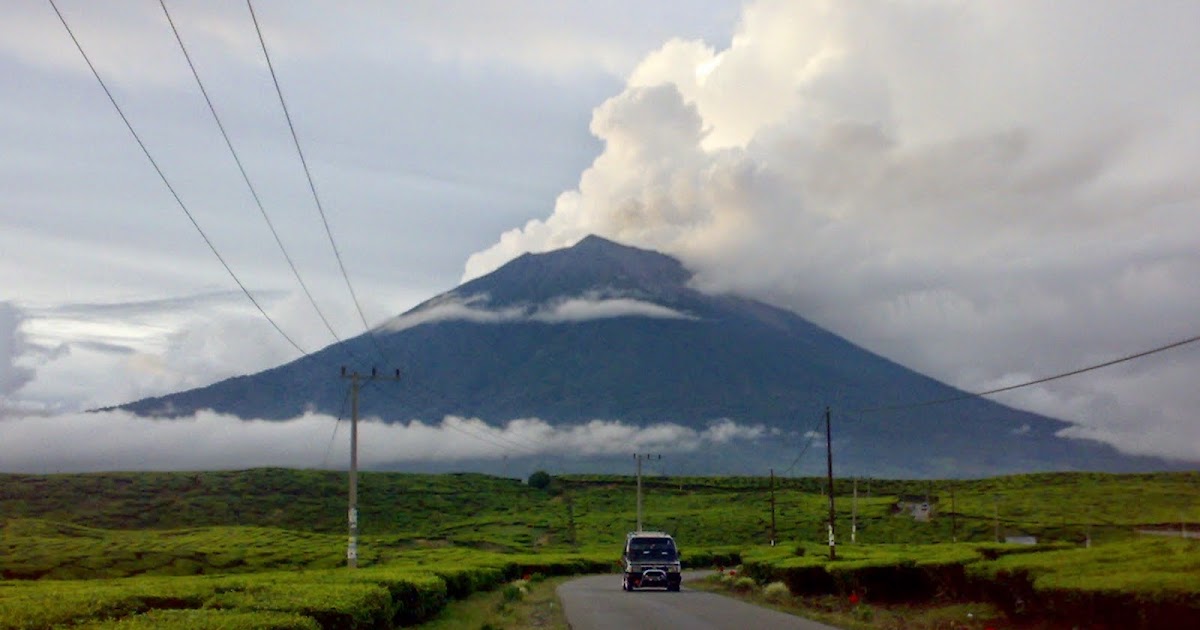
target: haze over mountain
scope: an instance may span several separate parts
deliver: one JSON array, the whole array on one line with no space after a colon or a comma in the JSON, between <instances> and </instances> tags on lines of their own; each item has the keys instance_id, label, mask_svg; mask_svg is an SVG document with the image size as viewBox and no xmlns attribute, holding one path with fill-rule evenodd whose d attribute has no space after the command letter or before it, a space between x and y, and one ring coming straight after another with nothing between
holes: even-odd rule
<instances>
[{"instance_id":1,"label":"haze over mountain","mask_svg":"<svg viewBox=\"0 0 1200 630\"><path fill-rule=\"evenodd\" d=\"M572 247L540 254L524 254L495 271L427 301L370 332L279 367L179 393L137 401L120 407L145 416L184 416L206 409L246 418L285 420L313 411L337 416L345 411L347 383L338 376L341 365L360 372L403 370L402 381L366 387L359 403L361 415L389 422L437 422L446 416L478 418L492 425L533 417L558 427L602 419L643 425L671 423L702 430L724 420L729 427L758 427L674 467L673 471L764 473L767 466L790 462L805 447L828 405L835 415L835 453L840 469L857 474L965 476L1036 470L1088 469L1109 471L1167 468L1162 460L1127 456L1102 443L1056 436L1069 424L981 399L882 413L854 411L955 397L964 393L867 351L783 309L731 295L707 295L688 286L692 274L674 258L589 235ZM575 469L626 471L628 457L574 460ZM802 467L813 471L821 457L809 456Z\"/></svg>"}]
</instances>

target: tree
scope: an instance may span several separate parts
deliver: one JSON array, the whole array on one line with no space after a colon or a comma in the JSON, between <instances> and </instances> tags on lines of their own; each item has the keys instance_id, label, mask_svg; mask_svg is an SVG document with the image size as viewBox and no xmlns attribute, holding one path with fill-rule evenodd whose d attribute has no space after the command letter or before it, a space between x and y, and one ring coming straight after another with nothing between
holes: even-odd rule
<instances>
[{"instance_id":1,"label":"tree","mask_svg":"<svg viewBox=\"0 0 1200 630\"><path fill-rule=\"evenodd\" d=\"M531 474L527 482L530 487L543 490L549 488L551 481L551 476L545 471L540 470Z\"/></svg>"}]
</instances>

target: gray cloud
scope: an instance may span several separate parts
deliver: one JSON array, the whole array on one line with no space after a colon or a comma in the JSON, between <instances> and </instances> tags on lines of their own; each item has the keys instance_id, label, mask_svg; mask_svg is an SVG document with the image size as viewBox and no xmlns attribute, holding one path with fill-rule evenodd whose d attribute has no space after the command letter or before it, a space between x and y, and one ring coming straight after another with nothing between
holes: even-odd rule
<instances>
[{"instance_id":1,"label":"gray cloud","mask_svg":"<svg viewBox=\"0 0 1200 630\"><path fill-rule=\"evenodd\" d=\"M674 254L696 272L699 289L744 293L787 307L873 350L970 391L1063 371L1196 334L1200 301L1200 186L1191 171L1200 158L1200 132L1188 110L1200 104L1200 59L1188 52L1200 32L1200 8L1178 5L1133 13L1131 7L1085 5L765 3L748 5L731 45L719 49L703 42L672 40L642 60L623 91L596 108L590 128L605 148L545 219L532 221L469 258L464 278L477 277L520 253L564 247L591 233ZM1098 436L1132 452L1200 459L1193 389L1175 376L1200 369L1196 347L1124 367L1006 395L1000 401L1062 417L1080 425L1066 434Z\"/></svg>"},{"instance_id":2,"label":"gray cloud","mask_svg":"<svg viewBox=\"0 0 1200 630\"><path fill-rule=\"evenodd\" d=\"M336 418L312 414L284 422L249 420L204 411L189 419L155 420L118 412L0 420L5 439L0 444L0 464L5 472L74 472L128 470L203 470L275 466L310 468L344 466L348 458L347 439L335 439ZM453 461L467 459L493 459L523 455L614 455L643 449L669 453L689 452L738 440L754 440L767 434L762 427L739 425L725 419L701 431L668 423L637 428L617 421L594 420L580 425L553 427L538 419L517 419L497 428L476 419L448 417L438 424L387 424L370 420L359 422L360 465L367 468L406 462Z\"/></svg>"},{"instance_id":3,"label":"gray cloud","mask_svg":"<svg viewBox=\"0 0 1200 630\"><path fill-rule=\"evenodd\" d=\"M9 397L23 387L34 378L34 372L31 368L17 364L18 358L26 352L27 343L20 328L23 318L21 311L9 302L0 302L0 410L4 408Z\"/></svg>"}]
</instances>

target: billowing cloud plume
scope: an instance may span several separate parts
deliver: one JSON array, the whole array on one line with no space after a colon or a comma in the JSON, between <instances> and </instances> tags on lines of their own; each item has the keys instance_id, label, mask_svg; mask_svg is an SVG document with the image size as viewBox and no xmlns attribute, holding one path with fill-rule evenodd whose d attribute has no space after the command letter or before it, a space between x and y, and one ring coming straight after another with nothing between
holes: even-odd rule
<instances>
[{"instance_id":1,"label":"billowing cloud plume","mask_svg":"<svg viewBox=\"0 0 1200 630\"><path fill-rule=\"evenodd\" d=\"M191 418L166 420L145 418L122 412L106 412L1 420L0 463L4 472L75 472L125 470L206 470L277 466L305 468L343 467L348 459L347 439L337 439L335 417L312 414L284 422L249 420L205 411ZM500 428L478 420L448 416L440 424L387 424L369 419L359 423L359 464L367 468L411 462L438 462L537 455L615 455L643 449L667 453L688 452L737 440L754 440L767 434L763 427L739 425L727 420L717 421L701 431L673 424L661 424L639 427L616 421L595 420L581 425L552 426L539 419L517 419Z\"/></svg>"},{"instance_id":2,"label":"billowing cloud plume","mask_svg":"<svg viewBox=\"0 0 1200 630\"><path fill-rule=\"evenodd\" d=\"M380 328L394 332L438 321L464 321L476 323L500 323L529 321L547 323L565 323L622 317L639 317L677 319L695 319L691 315L660 305L628 297L615 297L590 294L539 305L527 305L492 307L488 304L488 295L476 295L463 297L453 294L384 323Z\"/></svg>"},{"instance_id":3,"label":"billowing cloud plume","mask_svg":"<svg viewBox=\"0 0 1200 630\"><path fill-rule=\"evenodd\" d=\"M642 60L623 91L595 109L590 129L605 146L574 190L561 193L550 216L503 234L498 243L468 259L464 278L480 276L519 254L564 247L591 233L676 255L697 273L698 288L751 295L789 308L881 354L968 390L1075 368L1196 334L1200 304L1200 182L1193 173L1200 160L1200 57L1192 53L1200 32L1200 6L1181 4L1153 8L1087 3L812 3L769 0L747 6L731 44L721 51L695 41L672 40ZM1200 393L1177 377L1200 371L1200 348L1188 347L1144 361L998 397L998 401L1054 415L1079 424L1071 434L1097 436L1131 452L1200 459Z\"/></svg>"}]
</instances>

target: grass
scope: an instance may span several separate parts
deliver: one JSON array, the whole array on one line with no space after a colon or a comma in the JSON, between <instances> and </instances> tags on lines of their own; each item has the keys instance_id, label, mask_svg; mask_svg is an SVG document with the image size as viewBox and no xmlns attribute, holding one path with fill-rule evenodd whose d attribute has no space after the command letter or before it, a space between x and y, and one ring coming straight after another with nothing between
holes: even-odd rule
<instances>
[{"instance_id":1,"label":"grass","mask_svg":"<svg viewBox=\"0 0 1200 630\"><path fill-rule=\"evenodd\" d=\"M496 590L475 594L466 599L451 603L435 618L419 626L423 630L452 630L492 628L496 630L533 628L551 630L567 630L568 626L564 612L555 594L555 588L568 578L533 579L525 585L516 586L519 596L514 598L511 590Z\"/></svg>"}]
</instances>

